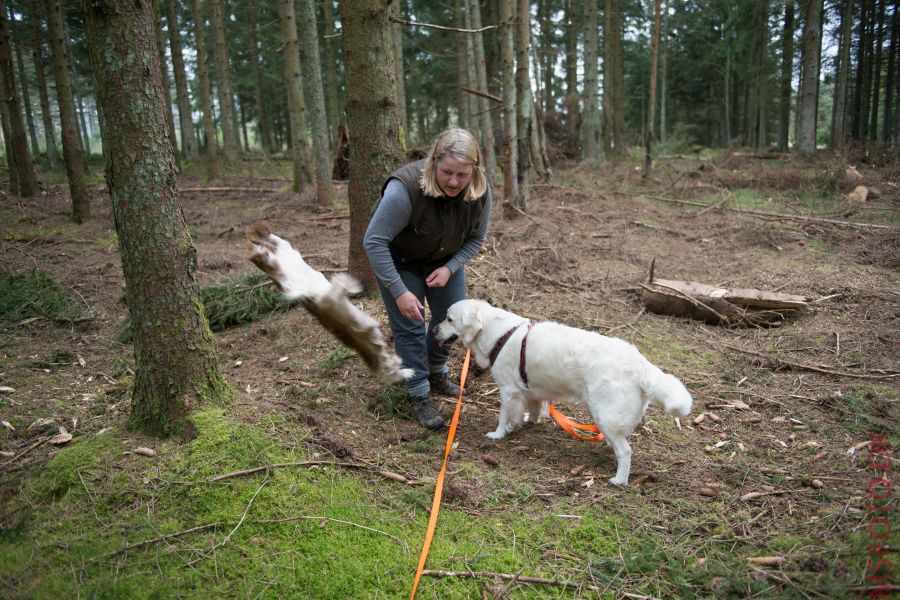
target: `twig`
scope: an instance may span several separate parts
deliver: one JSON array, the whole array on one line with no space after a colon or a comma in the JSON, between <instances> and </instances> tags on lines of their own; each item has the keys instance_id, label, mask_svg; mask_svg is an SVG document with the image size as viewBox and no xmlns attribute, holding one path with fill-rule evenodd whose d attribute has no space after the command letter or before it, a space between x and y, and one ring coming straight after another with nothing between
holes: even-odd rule
<instances>
[{"instance_id":1,"label":"twig","mask_svg":"<svg viewBox=\"0 0 900 600\"><path fill-rule=\"evenodd\" d=\"M90 565L100 561L129 551L135 549L147 546L170 539L180 537L192 533L205 530L220 525L218 521L173 533L130 544L119 549L102 555L89 560L84 563L84 566Z\"/></svg>"},{"instance_id":2,"label":"twig","mask_svg":"<svg viewBox=\"0 0 900 600\"><path fill-rule=\"evenodd\" d=\"M232 536L243 523L255 499L262 489L268 482L268 477L262 481L262 482L253 495L247 505L239 521L223 540L219 543L213 546L208 553L193 560L188 562L185 566L191 566L215 553L216 550L226 545Z\"/></svg>"},{"instance_id":3,"label":"twig","mask_svg":"<svg viewBox=\"0 0 900 600\"><path fill-rule=\"evenodd\" d=\"M401 539L389 533L367 526L352 522L325 516L315 516L299 515L297 516L280 519L263 520L253 521L253 524L276 524L299 520L318 520L326 522L331 521L355 527L380 534L390 538L402 546L407 557L410 552L407 544Z\"/></svg>"},{"instance_id":4,"label":"twig","mask_svg":"<svg viewBox=\"0 0 900 600\"><path fill-rule=\"evenodd\" d=\"M265 188L249 187L208 187L204 188L183 188L179 191L183 193L198 192L269 192L269 193L278 191L277 190Z\"/></svg>"},{"instance_id":5,"label":"twig","mask_svg":"<svg viewBox=\"0 0 900 600\"><path fill-rule=\"evenodd\" d=\"M215 482L230 478L256 473L260 471L271 469L298 466L306 466L327 465L361 469L369 469L369 466L356 463L341 463L330 461L315 460L311 461L302 461L270 464L254 468L232 472L217 476L206 481L211 482Z\"/></svg>"},{"instance_id":6,"label":"twig","mask_svg":"<svg viewBox=\"0 0 900 600\"><path fill-rule=\"evenodd\" d=\"M47 437L36 442L20 453L2 464L0 468L4 468L8 465L14 462L32 450L45 443L51 438Z\"/></svg>"},{"instance_id":7,"label":"twig","mask_svg":"<svg viewBox=\"0 0 900 600\"><path fill-rule=\"evenodd\" d=\"M536 577L516 575L507 573L475 571L453 571L425 569L421 574L425 576L437 577L486 578L496 578L510 580L518 577L518 581L528 583L536 583L566 587L579 587L574 584L548 579ZM583 586L597 592L597 586Z\"/></svg>"},{"instance_id":8,"label":"twig","mask_svg":"<svg viewBox=\"0 0 900 600\"><path fill-rule=\"evenodd\" d=\"M460 87L460 89L466 92L485 98L493 100L497 102L503 102L503 99L483 91L466 87Z\"/></svg>"}]
</instances>

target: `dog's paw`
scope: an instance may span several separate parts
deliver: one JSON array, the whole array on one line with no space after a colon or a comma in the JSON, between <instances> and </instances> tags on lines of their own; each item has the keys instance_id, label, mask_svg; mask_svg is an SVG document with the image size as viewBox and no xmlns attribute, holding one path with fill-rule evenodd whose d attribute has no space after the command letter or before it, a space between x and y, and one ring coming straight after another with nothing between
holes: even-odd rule
<instances>
[{"instance_id":1,"label":"dog's paw","mask_svg":"<svg viewBox=\"0 0 900 600\"><path fill-rule=\"evenodd\" d=\"M620 479L617 477L613 477L608 480L612 485L620 487L624 487L627 486L627 479Z\"/></svg>"},{"instance_id":2,"label":"dog's paw","mask_svg":"<svg viewBox=\"0 0 900 600\"><path fill-rule=\"evenodd\" d=\"M491 439L497 440L502 439L505 437L506 433L498 430L499 431L495 431L487 433L486 436L487 437Z\"/></svg>"}]
</instances>

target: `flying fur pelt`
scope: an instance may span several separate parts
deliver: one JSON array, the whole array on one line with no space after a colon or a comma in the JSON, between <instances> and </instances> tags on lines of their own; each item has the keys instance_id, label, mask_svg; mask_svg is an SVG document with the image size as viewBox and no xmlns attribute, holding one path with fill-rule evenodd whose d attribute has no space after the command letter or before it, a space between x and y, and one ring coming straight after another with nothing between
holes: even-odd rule
<instances>
[{"instance_id":1,"label":"flying fur pelt","mask_svg":"<svg viewBox=\"0 0 900 600\"><path fill-rule=\"evenodd\" d=\"M251 252L249 259L264 272L278 285L287 301L300 303L329 331L345 345L356 351L371 371L387 383L399 382L412 376L412 370L402 368L401 358L389 351L376 320L350 302L347 295L361 291L361 287L357 280L346 274L336 274L328 281L325 276L308 265L297 250L287 241L271 233L268 224L260 221L247 233L247 245Z\"/></svg>"}]
</instances>

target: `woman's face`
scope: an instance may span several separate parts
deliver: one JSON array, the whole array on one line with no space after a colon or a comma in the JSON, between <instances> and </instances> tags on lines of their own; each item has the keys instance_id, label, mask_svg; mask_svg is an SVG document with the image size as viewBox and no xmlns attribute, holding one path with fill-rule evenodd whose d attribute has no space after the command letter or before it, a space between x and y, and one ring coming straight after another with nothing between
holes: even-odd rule
<instances>
[{"instance_id":1,"label":"woman's face","mask_svg":"<svg viewBox=\"0 0 900 600\"><path fill-rule=\"evenodd\" d=\"M440 188L446 196L453 198L466 188L471 178L473 170L473 165L460 162L450 155L446 155L435 163L435 169L437 181Z\"/></svg>"}]
</instances>

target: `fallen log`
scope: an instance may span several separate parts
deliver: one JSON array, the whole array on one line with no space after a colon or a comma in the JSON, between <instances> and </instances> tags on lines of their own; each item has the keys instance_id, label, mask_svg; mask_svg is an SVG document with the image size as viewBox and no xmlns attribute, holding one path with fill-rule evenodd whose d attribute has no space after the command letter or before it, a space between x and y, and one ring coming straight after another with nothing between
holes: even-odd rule
<instances>
[{"instance_id":1,"label":"fallen log","mask_svg":"<svg viewBox=\"0 0 900 600\"><path fill-rule=\"evenodd\" d=\"M808 308L809 300L805 297L796 295L764 291L750 288L724 288L698 282L657 279L651 277L649 283L642 285L642 301L648 310L656 313L691 318L718 325L775 327Z\"/></svg>"}]
</instances>

